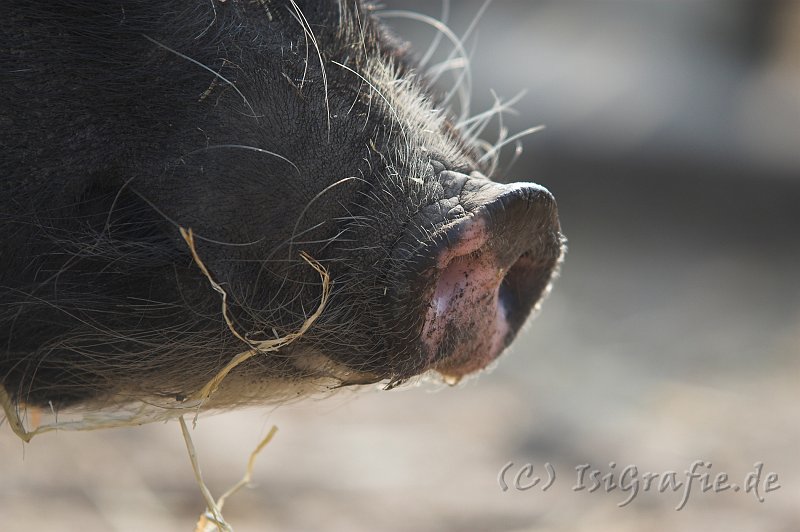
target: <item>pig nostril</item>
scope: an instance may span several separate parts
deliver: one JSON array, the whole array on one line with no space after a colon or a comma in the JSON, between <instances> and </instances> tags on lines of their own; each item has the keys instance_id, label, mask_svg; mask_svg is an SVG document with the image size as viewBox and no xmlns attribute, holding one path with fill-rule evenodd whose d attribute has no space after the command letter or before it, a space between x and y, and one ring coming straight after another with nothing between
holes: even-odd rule
<instances>
[{"instance_id":1,"label":"pig nostril","mask_svg":"<svg viewBox=\"0 0 800 532\"><path fill-rule=\"evenodd\" d=\"M532 252L528 251L520 256L507 270L498 288L498 299L500 304L505 310L506 318L511 326L516 330L524 323L535 304L541 297L549 282L550 274L541 268L537 268L537 262Z\"/></svg>"}]
</instances>

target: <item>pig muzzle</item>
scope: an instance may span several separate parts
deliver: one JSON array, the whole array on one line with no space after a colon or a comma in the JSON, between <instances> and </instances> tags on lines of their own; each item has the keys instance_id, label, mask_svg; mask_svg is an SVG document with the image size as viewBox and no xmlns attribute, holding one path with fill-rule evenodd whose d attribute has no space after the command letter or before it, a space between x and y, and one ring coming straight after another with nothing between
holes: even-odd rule
<instances>
[{"instance_id":1,"label":"pig muzzle","mask_svg":"<svg viewBox=\"0 0 800 532\"><path fill-rule=\"evenodd\" d=\"M438 372L451 382L456 382L466 375L484 368L501 354L512 341L547 291L562 256L564 240L560 232L556 203L551 193L542 186L532 183L499 184L491 181L477 173L466 175L443 170L438 176L447 197L419 215L424 219L413 227L422 228L409 233L404 244L397 247L396 258L409 263L407 301L416 299L416 307L423 318L418 341L423 365Z\"/></svg>"}]
</instances>

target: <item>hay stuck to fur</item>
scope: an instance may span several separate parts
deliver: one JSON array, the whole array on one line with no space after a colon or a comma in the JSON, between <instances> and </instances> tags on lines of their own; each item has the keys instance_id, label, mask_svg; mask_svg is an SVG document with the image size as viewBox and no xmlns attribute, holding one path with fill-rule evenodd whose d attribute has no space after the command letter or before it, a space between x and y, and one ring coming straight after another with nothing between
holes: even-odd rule
<instances>
[{"instance_id":1,"label":"hay stuck to fur","mask_svg":"<svg viewBox=\"0 0 800 532\"><path fill-rule=\"evenodd\" d=\"M8 422L10 427L15 434L26 443L30 441L35 434L42 428L37 426L31 431L26 430L25 425L19 414L19 407L13 403L11 398L6 391L4 387L0 386L0 405L2 405L5 417Z\"/></svg>"},{"instance_id":2,"label":"hay stuck to fur","mask_svg":"<svg viewBox=\"0 0 800 532\"><path fill-rule=\"evenodd\" d=\"M203 403L214 393L227 375L236 367L257 354L275 351L291 343L303 335L319 317L323 311L329 298L331 285L329 275L323 266L304 252L300 253L301 258L319 273L322 281L322 293L320 303L315 311L304 322L299 330L276 339L263 340L256 342L249 340L237 331L228 311L227 302L227 293L213 278L197 252L192 231L180 227L180 232L189 247L195 262L206 277L214 290L221 294L222 302L222 315L231 333L238 339L248 345L250 349L238 354L201 389L190 397Z\"/></svg>"},{"instance_id":3,"label":"hay stuck to fur","mask_svg":"<svg viewBox=\"0 0 800 532\"><path fill-rule=\"evenodd\" d=\"M147 423L172 420L193 411L196 419L201 411L221 407L209 401L227 376L238 366L256 355L272 352L290 344L305 334L322 314L330 297L331 287L330 276L324 266L303 251L299 256L320 275L322 286L320 302L316 309L296 331L279 338L257 341L249 340L237 330L228 310L228 294L214 278L197 252L193 231L179 226L180 234L187 244L194 261L213 289L220 294L222 316L231 334L246 345L247 349L237 354L202 387L186 398L148 397L138 397L97 407L77 407L66 412L44 412L14 401L5 389L0 385L0 405L13 432L26 443L38 434L58 430L80 431L141 425ZM39 424L43 414L47 415L54 421Z\"/></svg>"},{"instance_id":4,"label":"hay stuck to fur","mask_svg":"<svg viewBox=\"0 0 800 532\"><path fill-rule=\"evenodd\" d=\"M318 307L304 322L298 330L279 338L255 342L248 339L238 332L228 310L228 294L215 280L197 252L192 230L179 227L180 233L186 242L194 261L215 291L220 294L222 316L230 332L238 339L247 345L248 349L238 354L199 390L186 399L142 398L97 409L77 409L78 419L59 420L56 411L51 412L55 419L52 423L40 424L42 413L40 408L27 406L23 403L15 403L4 387L0 386L0 402L11 430L27 444L37 434L58 430L92 430L139 425L178 418L195 478L208 509L200 516L195 528L195 532L232 532L233 528L225 521L221 511L226 501L251 481L256 458L277 432L277 426L272 428L250 455L245 473L240 480L215 500L203 480L198 458L184 416L187 412L194 411L196 424L198 414L232 370L255 355L275 351L291 343L305 334L323 312L330 296L331 286L330 276L322 265L303 251L300 255L320 276L322 284L322 294Z\"/></svg>"}]
</instances>

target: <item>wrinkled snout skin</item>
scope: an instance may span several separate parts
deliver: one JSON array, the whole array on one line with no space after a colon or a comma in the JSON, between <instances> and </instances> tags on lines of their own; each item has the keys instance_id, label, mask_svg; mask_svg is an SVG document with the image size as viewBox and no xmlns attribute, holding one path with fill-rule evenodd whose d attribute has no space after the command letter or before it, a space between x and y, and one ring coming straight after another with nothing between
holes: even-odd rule
<instances>
[{"instance_id":1,"label":"wrinkled snout skin","mask_svg":"<svg viewBox=\"0 0 800 532\"><path fill-rule=\"evenodd\" d=\"M547 189L531 183L498 184L485 177L475 139L465 137L443 109L404 45L382 29L371 7L355 1L87 1L14 2L3 15L1 38L0 165L0 383L19 405L90 406L150 397L187 398L248 347L234 336L223 318L221 297L198 266L178 228L192 229L197 254L226 295L231 325L250 341L268 340L295 332L321 303L322 278L300 255L303 251L323 265L330 275L331 295L321 315L304 335L279 351L261 353L236 368L228 377L218 406L287 398L346 385L384 382L390 387L431 370L454 382L485 367L508 346L546 292L563 252L555 201Z\"/></svg>"}]
</instances>

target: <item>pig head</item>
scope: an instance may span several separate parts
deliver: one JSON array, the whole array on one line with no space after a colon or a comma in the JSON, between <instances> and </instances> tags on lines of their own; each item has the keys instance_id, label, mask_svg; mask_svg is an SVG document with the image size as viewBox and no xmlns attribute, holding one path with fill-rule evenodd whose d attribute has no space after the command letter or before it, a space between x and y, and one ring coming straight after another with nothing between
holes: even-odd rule
<instances>
[{"instance_id":1,"label":"pig head","mask_svg":"<svg viewBox=\"0 0 800 532\"><path fill-rule=\"evenodd\" d=\"M321 314L300 338L278 350L258 354L232 371L226 389L229 405L288 397L343 385L385 382L390 387L429 371L454 382L487 366L509 345L546 292L563 253L555 199L545 188L530 182L501 184L490 180L482 146L446 110L407 48L380 25L370 6L350 1L173 2L17 1L4 16L0 46L4 50L0 133L2 182L0 192L0 382L16 402L60 407L154 397L189 397L247 346L231 333L231 325L250 343L282 337L298 329L322 301L322 279L300 255L304 251L328 271L331 293ZM192 229L195 252L226 296L227 324L221 310L221 298L195 260L179 228Z\"/></svg>"}]
</instances>

